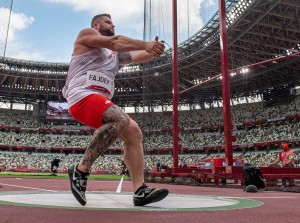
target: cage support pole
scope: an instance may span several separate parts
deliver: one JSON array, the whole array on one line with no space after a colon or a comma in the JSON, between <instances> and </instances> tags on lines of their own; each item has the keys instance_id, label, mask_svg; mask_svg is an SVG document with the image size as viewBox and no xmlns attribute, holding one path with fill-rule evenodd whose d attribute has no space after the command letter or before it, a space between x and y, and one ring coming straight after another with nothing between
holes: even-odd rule
<instances>
[{"instance_id":1,"label":"cage support pole","mask_svg":"<svg viewBox=\"0 0 300 223\"><path fill-rule=\"evenodd\" d=\"M178 160L179 146L178 125L178 102L179 98L178 77L178 57L177 36L177 0L173 0L172 9L172 16L173 38L172 65L172 73L173 103L173 173L177 167L178 169Z\"/></svg>"},{"instance_id":2,"label":"cage support pole","mask_svg":"<svg viewBox=\"0 0 300 223\"><path fill-rule=\"evenodd\" d=\"M231 118L230 95L230 81L228 61L228 48L227 39L226 16L226 5L225 0L219 0L219 7L220 29L220 40L221 62L222 84L223 110L224 122L224 141L225 151L226 169L226 173L232 173L233 159L233 148L232 143L233 139L232 134L232 129L233 127Z\"/></svg>"}]
</instances>

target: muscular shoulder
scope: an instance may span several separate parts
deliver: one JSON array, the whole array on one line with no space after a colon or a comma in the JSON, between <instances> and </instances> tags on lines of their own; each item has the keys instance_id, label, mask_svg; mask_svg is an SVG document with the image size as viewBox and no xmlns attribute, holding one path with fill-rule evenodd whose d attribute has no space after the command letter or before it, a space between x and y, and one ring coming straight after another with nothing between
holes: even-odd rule
<instances>
[{"instance_id":1,"label":"muscular shoulder","mask_svg":"<svg viewBox=\"0 0 300 223\"><path fill-rule=\"evenodd\" d=\"M114 50L112 46L116 38L117 40L118 36L104 36L99 33L96 29L92 28L87 28L80 31L75 42L75 45L82 45L93 48L107 48L113 50Z\"/></svg>"},{"instance_id":2,"label":"muscular shoulder","mask_svg":"<svg viewBox=\"0 0 300 223\"><path fill-rule=\"evenodd\" d=\"M74 44L73 55L78 55L84 53L93 49L97 47L93 45L93 40L98 38L100 36L99 32L95 29L91 28L87 28L80 31L76 39Z\"/></svg>"},{"instance_id":3,"label":"muscular shoulder","mask_svg":"<svg viewBox=\"0 0 300 223\"><path fill-rule=\"evenodd\" d=\"M83 36L90 35L100 35L98 31L95 29L91 28L87 28L82 30L79 32L77 39L78 38L79 38Z\"/></svg>"}]
</instances>

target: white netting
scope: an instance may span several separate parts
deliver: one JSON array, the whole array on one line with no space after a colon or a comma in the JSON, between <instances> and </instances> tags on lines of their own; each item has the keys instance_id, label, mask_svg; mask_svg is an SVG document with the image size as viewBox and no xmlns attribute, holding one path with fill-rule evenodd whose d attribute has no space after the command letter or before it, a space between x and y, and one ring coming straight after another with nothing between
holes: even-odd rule
<instances>
[{"instance_id":1,"label":"white netting","mask_svg":"<svg viewBox=\"0 0 300 223\"><path fill-rule=\"evenodd\" d=\"M0 3L0 56L4 56L5 54L6 43L8 31L9 25L10 16L12 3L14 1L10 0L1 0Z\"/></svg>"},{"instance_id":2,"label":"white netting","mask_svg":"<svg viewBox=\"0 0 300 223\"><path fill-rule=\"evenodd\" d=\"M179 1L177 0L177 18L178 40L178 44L188 39L202 28L212 17L218 10L218 0L191 0ZM146 0L145 27L145 40L153 40L157 34L161 39L166 41L170 45L172 41L172 0Z\"/></svg>"}]
</instances>

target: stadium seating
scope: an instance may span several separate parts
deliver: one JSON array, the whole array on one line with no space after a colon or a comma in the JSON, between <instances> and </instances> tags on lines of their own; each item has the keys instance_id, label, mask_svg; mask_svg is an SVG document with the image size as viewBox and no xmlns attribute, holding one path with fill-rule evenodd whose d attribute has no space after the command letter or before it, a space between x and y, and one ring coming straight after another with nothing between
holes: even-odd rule
<instances>
[{"instance_id":1,"label":"stadium seating","mask_svg":"<svg viewBox=\"0 0 300 223\"><path fill-rule=\"evenodd\" d=\"M9 168L22 167L41 169L48 169L51 161L55 157L59 157L64 161L59 169L64 170L71 164L79 161L83 154L53 154L49 153L43 154L36 150L29 154L25 152L6 151L10 146L14 146L22 151L27 151L21 148L33 146L39 148L79 148L84 149L88 147L92 137L92 132L87 132L91 129L80 124L76 125L71 125L64 123L42 123L34 118L31 111L27 111L0 109L0 126L1 130L0 139L0 167L5 163L9 163ZM284 121L282 121L282 117L294 116L299 114L300 97L297 97L295 100L288 104L280 106L268 107L264 107L259 103L241 104L232 106L232 119L233 123L241 126L233 132L237 139L234 145L251 145L255 143L274 142L284 140L288 140L292 142L298 142L300 134L300 122L297 118ZM212 128L212 126L221 126L223 122L222 108L211 108L207 109L183 111L179 111L180 143L183 148L189 148L194 153L188 152L182 152L179 157L179 163L194 163L203 162L204 158L215 157L221 157L225 155L219 150L203 151L205 150L197 150L206 146L220 146L224 144L224 136L221 128ZM144 132L144 146L146 155L145 160L145 168L151 170L155 168L157 162L167 166L172 166L172 158L169 152L161 155L151 152L153 149L172 148L172 118L170 113L140 113L130 114L131 117L138 122ZM275 142L275 146L252 150L247 147L242 151L235 153L235 157L243 158L245 162L248 162L258 166L265 166L275 159L280 150ZM107 170L111 172L120 172L120 163L122 159L121 155L106 154L98 159L93 166L93 170ZM110 148L123 149L123 142L116 142ZM298 155L299 153L298 143L293 143L293 148ZM271 120L267 121L262 124L255 124L254 121ZM252 122L252 125L242 125L242 123ZM80 132L79 130L85 130L85 133ZM274 122L272 120L280 120Z\"/></svg>"}]
</instances>

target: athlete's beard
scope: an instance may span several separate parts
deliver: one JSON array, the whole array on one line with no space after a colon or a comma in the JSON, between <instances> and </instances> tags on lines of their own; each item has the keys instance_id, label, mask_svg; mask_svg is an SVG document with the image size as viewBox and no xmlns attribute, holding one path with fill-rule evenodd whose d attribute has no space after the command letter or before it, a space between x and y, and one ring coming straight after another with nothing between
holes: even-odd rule
<instances>
[{"instance_id":1,"label":"athlete's beard","mask_svg":"<svg viewBox=\"0 0 300 223\"><path fill-rule=\"evenodd\" d=\"M105 29L100 30L102 29L99 29L99 33L104 36L114 36L115 35L114 31L113 31L109 29L103 30Z\"/></svg>"}]
</instances>

